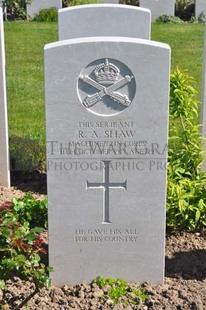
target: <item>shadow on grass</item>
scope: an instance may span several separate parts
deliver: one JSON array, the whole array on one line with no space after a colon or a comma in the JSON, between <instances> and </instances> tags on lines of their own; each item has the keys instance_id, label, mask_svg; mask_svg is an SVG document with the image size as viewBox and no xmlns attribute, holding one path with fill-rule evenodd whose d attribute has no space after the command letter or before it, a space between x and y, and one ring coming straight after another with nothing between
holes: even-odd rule
<instances>
[{"instance_id":1,"label":"shadow on grass","mask_svg":"<svg viewBox=\"0 0 206 310\"><path fill-rule=\"evenodd\" d=\"M198 249L193 251L185 252L179 252L175 254L173 258L170 258L166 257L165 266L165 275L168 277L180 277L187 280L202 280L206 279L206 249Z\"/></svg>"},{"instance_id":2,"label":"shadow on grass","mask_svg":"<svg viewBox=\"0 0 206 310\"><path fill-rule=\"evenodd\" d=\"M34 192L40 194L46 195L47 194L46 177L46 173L44 173L37 171L11 171L11 185L24 192Z\"/></svg>"},{"instance_id":3,"label":"shadow on grass","mask_svg":"<svg viewBox=\"0 0 206 310\"><path fill-rule=\"evenodd\" d=\"M39 193L40 194L46 194L46 172L45 174L46 166L46 153L45 146L36 139L30 139L26 137L18 137L14 136L10 138L10 159L11 181L11 185L21 190L26 192L30 191Z\"/></svg>"}]
</instances>

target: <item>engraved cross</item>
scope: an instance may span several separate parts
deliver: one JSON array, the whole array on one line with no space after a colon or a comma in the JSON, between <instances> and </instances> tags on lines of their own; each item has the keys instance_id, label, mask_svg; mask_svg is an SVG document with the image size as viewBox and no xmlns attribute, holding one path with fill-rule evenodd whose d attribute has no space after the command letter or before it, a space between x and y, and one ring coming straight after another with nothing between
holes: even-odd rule
<instances>
[{"instance_id":1,"label":"engraved cross","mask_svg":"<svg viewBox=\"0 0 206 310\"><path fill-rule=\"evenodd\" d=\"M103 219L102 223L105 224L111 223L109 219L109 192L110 188L122 188L126 190L127 190L127 181L123 182L124 183L110 182L109 179L109 169L110 161L103 161L104 166L103 167L104 171L103 178L103 182L96 182L98 183L88 182L87 180L87 189L103 189Z\"/></svg>"}]
</instances>

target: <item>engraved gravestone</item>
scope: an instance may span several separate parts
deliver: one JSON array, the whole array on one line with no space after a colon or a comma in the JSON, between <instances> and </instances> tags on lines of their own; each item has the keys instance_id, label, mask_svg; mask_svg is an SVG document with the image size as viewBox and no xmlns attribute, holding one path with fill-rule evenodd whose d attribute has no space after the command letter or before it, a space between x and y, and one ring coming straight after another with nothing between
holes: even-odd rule
<instances>
[{"instance_id":1,"label":"engraved gravestone","mask_svg":"<svg viewBox=\"0 0 206 310\"><path fill-rule=\"evenodd\" d=\"M7 107L6 86L5 63L5 53L4 38L4 34L3 17L2 8L0 8L0 134L0 184L1 186L10 187L10 181L9 160L9 156L8 133L8 124Z\"/></svg>"},{"instance_id":2,"label":"engraved gravestone","mask_svg":"<svg viewBox=\"0 0 206 310\"><path fill-rule=\"evenodd\" d=\"M58 22L59 40L71 39L81 37L104 36L119 36L132 37L144 39L150 39L151 17L151 12L147 9L139 8L134 6L113 4L94 4L92 5L83 5L59 10L58 17Z\"/></svg>"},{"instance_id":3,"label":"engraved gravestone","mask_svg":"<svg viewBox=\"0 0 206 310\"><path fill-rule=\"evenodd\" d=\"M152 21L155 21L159 16L164 15L174 16L175 12L175 4L176 0L140 0L140 7L143 7L148 9L151 11L151 15Z\"/></svg>"},{"instance_id":4,"label":"engraved gravestone","mask_svg":"<svg viewBox=\"0 0 206 310\"><path fill-rule=\"evenodd\" d=\"M168 45L141 39L117 37L93 37L67 40L46 45L45 50L45 94L46 108L48 191L49 215L49 261L54 270L51 274L53 284L60 286L66 284L88 283L99 275L116 278L121 277L129 281L149 281L162 284L164 275L165 216L167 144L169 72L170 60L170 50Z\"/></svg>"}]
</instances>

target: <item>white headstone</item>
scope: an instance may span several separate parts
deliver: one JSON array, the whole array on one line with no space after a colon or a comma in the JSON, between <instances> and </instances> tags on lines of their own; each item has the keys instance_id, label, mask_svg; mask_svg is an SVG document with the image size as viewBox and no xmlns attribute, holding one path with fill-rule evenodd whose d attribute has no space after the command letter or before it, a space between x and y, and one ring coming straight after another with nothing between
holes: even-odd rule
<instances>
[{"instance_id":1,"label":"white headstone","mask_svg":"<svg viewBox=\"0 0 206 310\"><path fill-rule=\"evenodd\" d=\"M83 5L59 10L58 22L59 24L59 40L71 39L81 37L104 36L125 36L146 39L150 39L151 21L151 15L149 10L127 5L109 4L97 4L95 5Z\"/></svg>"},{"instance_id":2,"label":"white headstone","mask_svg":"<svg viewBox=\"0 0 206 310\"><path fill-rule=\"evenodd\" d=\"M116 278L121 277L128 281L149 281L162 284L164 274L165 223L167 142L170 51L168 45L140 39L116 37L92 37L67 40L50 44L45 47L45 93L46 107L48 190L49 216L49 263L56 270L50 274L54 285L75 284L82 282L90 282L99 275Z\"/></svg>"},{"instance_id":3,"label":"white headstone","mask_svg":"<svg viewBox=\"0 0 206 310\"><path fill-rule=\"evenodd\" d=\"M39 12L41 10L50 8L55 7L58 9L62 8L62 0L32 0L31 3L30 3L26 5L27 9L27 14L30 18L34 18Z\"/></svg>"},{"instance_id":4,"label":"white headstone","mask_svg":"<svg viewBox=\"0 0 206 310\"><path fill-rule=\"evenodd\" d=\"M204 0L196 0L195 5L195 15L198 19L198 17L201 13L205 13L206 15L206 1Z\"/></svg>"},{"instance_id":5,"label":"white headstone","mask_svg":"<svg viewBox=\"0 0 206 310\"><path fill-rule=\"evenodd\" d=\"M148 9L151 10L151 15L152 21L155 21L159 16L164 15L174 16L175 10L175 0L140 0L140 7L143 7Z\"/></svg>"},{"instance_id":6,"label":"white headstone","mask_svg":"<svg viewBox=\"0 0 206 310\"><path fill-rule=\"evenodd\" d=\"M100 3L104 3L117 4L119 3L119 0L101 0L97 2Z\"/></svg>"},{"instance_id":7,"label":"white headstone","mask_svg":"<svg viewBox=\"0 0 206 310\"><path fill-rule=\"evenodd\" d=\"M0 134L0 184L1 186L10 187L10 179L9 160L9 156L8 133L8 122L7 107L6 86L5 63L5 57L4 34L4 30L3 19L2 8L0 8Z\"/></svg>"}]
</instances>

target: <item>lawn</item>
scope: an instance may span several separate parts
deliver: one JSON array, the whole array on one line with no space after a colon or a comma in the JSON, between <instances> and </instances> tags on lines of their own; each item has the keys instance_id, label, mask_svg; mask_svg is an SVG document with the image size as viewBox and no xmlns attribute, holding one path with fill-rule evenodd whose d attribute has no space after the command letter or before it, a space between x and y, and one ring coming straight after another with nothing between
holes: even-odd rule
<instances>
[{"instance_id":1,"label":"lawn","mask_svg":"<svg viewBox=\"0 0 206 310\"><path fill-rule=\"evenodd\" d=\"M201 97L202 69L203 59L204 33L204 26L201 24L185 24L181 25L167 24L152 24L152 40L166 43L170 45L172 53L171 64L171 69L174 70L177 66L183 70L187 70L189 75L193 76L197 84L197 90L199 94L199 100Z\"/></svg>"},{"instance_id":2,"label":"lawn","mask_svg":"<svg viewBox=\"0 0 206 310\"><path fill-rule=\"evenodd\" d=\"M10 136L26 136L32 139L37 138L44 139L44 133L45 129L44 120L44 80L43 57L43 49L45 44L57 40L57 25L54 23L49 23L13 22L6 22L5 27L6 57L7 71L7 90L9 117L9 126Z\"/></svg>"},{"instance_id":3,"label":"lawn","mask_svg":"<svg viewBox=\"0 0 206 310\"><path fill-rule=\"evenodd\" d=\"M20 22L5 22L5 30L7 74L7 80L9 120L9 130L11 141L10 146L16 137L24 138L25 137L30 140L36 140L44 145L45 137L44 89L43 49L44 45L51 42L57 41L57 23ZM168 43L171 47L172 51L172 70L177 66L181 69L188 69L188 74L192 75L197 83L198 96L200 99L201 93L202 65L203 60L204 26L201 24L185 24L181 25L163 24L152 24L152 40Z\"/></svg>"}]
</instances>

